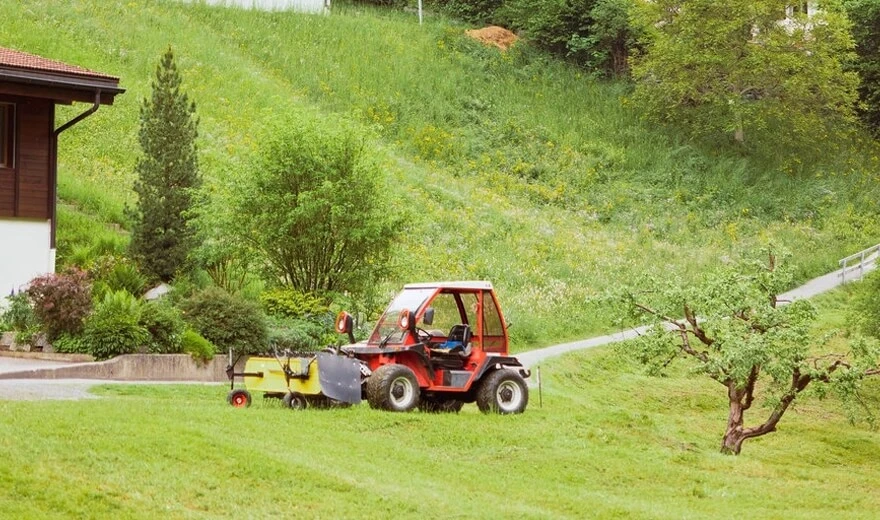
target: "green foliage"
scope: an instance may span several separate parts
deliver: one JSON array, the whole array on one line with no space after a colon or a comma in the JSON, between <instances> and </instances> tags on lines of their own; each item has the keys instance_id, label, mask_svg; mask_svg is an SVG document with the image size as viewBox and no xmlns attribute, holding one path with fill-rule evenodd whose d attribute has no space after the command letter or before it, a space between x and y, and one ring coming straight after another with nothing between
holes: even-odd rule
<instances>
[{"instance_id":1,"label":"green foliage","mask_svg":"<svg viewBox=\"0 0 880 520\"><path fill-rule=\"evenodd\" d=\"M231 349L237 353L252 353L264 351L267 343L267 328L265 318L257 306L251 302L232 295L217 287L211 287L195 293L189 298L180 303L185 320L200 334L212 343L221 353Z\"/></svg>"},{"instance_id":2,"label":"green foliage","mask_svg":"<svg viewBox=\"0 0 880 520\"><path fill-rule=\"evenodd\" d=\"M784 305L776 297L792 284L791 270L770 252L769 262L747 261L720 268L704 276L700 284L690 284L674 278L664 282L654 279L644 281L640 292L628 287L617 293L617 299L630 319L647 315L651 320L650 327L636 340L622 346L620 350L634 356L654 374L663 373L674 360L682 358L694 361L698 371L724 386L729 399L730 416L721 451L738 454L743 441L775 431L777 424L792 403L808 386L823 395L829 385L845 396L855 394L844 390L853 387L880 358L876 344L854 347L849 354L813 355L822 339L815 339L812 328L817 312L808 300L798 300ZM771 411L764 423L748 427L744 426L744 415L760 393Z\"/></svg>"},{"instance_id":3,"label":"green foliage","mask_svg":"<svg viewBox=\"0 0 880 520\"><path fill-rule=\"evenodd\" d=\"M301 292L294 289L282 288L266 291L260 295L260 302L264 311L269 315L284 318L298 318L306 316L325 314L329 309L324 300L316 295Z\"/></svg>"},{"instance_id":4,"label":"green foliage","mask_svg":"<svg viewBox=\"0 0 880 520\"><path fill-rule=\"evenodd\" d=\"M34 311L33 306L26 292L21 292L6 297L7 305L6 309L0 309L0 331L23 331L33 329L38 325L38 321Z\"/></svg>"},{"instance_id":5,"label":"green foliage","mask_svg":"<svg viewBox=\"0 0 880 520\"><path fill-rule=\"evenodd\" d=\"M856 285L856 295L848 317L848 321L851 327L860 333L880 340L880 272L875 271L867 275L861 282Z\"/></svg>"},{"instance_id":6,"label":"green foliage","mask_svg":"<svg viewBox=\"0 0 880 520\"><path fill-rule=\"evenodd\" d=\"M91 354L90 344L88 342L82 335L72 335L65 333L58 337L52 342L52 346L55 352L73 354Z\"/></svg>"},{"instance_id":7,"label":"green foliage","mask_svg":"<svg viewBox=\"0 0 880 520\"><path fill-rule=\"evenodd\" d=\"M94 281L93 288L94 296L100 300L109 292L126 291L134 295L141 295L146 291L147 279L138 269L134 263L125 257L104 255L97 258L90 262L88 271Z\"/></svg>"},{"instance_id":8,"label":"green foliage","mask_svg":"<svg viewBox=\"0 0 880 520\"><path fill-rule=\"evenodd\" d=\"M196 360L205 363L213 359L216 349L213 344L198 333L190 329L186 329L182 334L180 338L182 352L190 354Z\"/></svg>"},{"instance_id":9,"label":"green foliage","mask_svg":"<svg viewBox=\"0 0 880 520\"><path fill-rule=\"evenodd\" d=\"M141 312L141 305L137 298L125 291L114 291L106 294L103 300L97 304L94 311L86 320L82 335L82 340L88 347L88 352L98 359L106 359L124 354L129 354L142 351L147 347L151 339L150 332L140 324Z\"/></svg>"},{"instance_id":10,"label":"green foliage","mask_svg":"<svg viewBox=\"0 0 880 520\"><path fill-rule=\"evenodd\" d=\"M530 41L554 54L601 73L616 76L624 75L628 70L628 62L631 49L636 48L637 30L630 24L630 12L633 7L634 0L521 0L510 0L499 9L497 16L503 23L523 31Z\"/></svg>"},{"instance_id":11,"label":"green foliage","mask_svg":"<svg viewBox=\"0 0 880 520\"><path fill-rule=\"evenodd\" d=\"M313 121L290 121L282 126L275 126L263 143L247 174L238 180L228 205L224 202L215 208L216 212L225 211L229 216L217 232L236 236L263 256L269 280L278 280L301 292L322 292L336 290L358 291L387 272L386 263L398 233L399 217L391 213L383 188L382 172L354 127L345 121L319 124Z\"/></svg>"},{"instance_id":12,"label":"green foliage","mask_svg":"<svg viewBox=\"0 0 880 520\"><path fill-rule=\"evenodd\" d=\"M195 116L195 105L181 89L181 79L170 46L157 66L151 99L144 99L141 109L139 140L142 152L135 169L138 178L133 185L138 197L137 206L131 215L134 222L131 241L131 251L141 262L147 272L164 281L169 281L182 269L193 246L193 233L187 224L190 218L188 212L192 205L193 190L200 186L196 142L198 121Z\"/></svg>"},{"instance_id":13,"label":"green foliage","mask_svg":"<svg viewBox=\"0 0 880 520\"><path fill-rule=\"evenodd\" d=\"M669 123L691 136L731 135L738 143L750 138L772 150L772 154L793 153L814 148L816 142L823 142L824 154L841 125L847 125L852 119L852 107L856 98L857 74L843 71L843 64L850 60L853 46L846 17L830 2L808 19L804 14L796 14L782 22L788 2L781 0L739 0L721 3L712 0L639 2L641 20L649 35L646 51L633 65L633 74L637 84L634 98L654 122Z\"/></svg>"},{"instance_id":14,"label":"green foliage","mask_svg":"<svg viewBox=\"0 0 880 520\"><path fill-rule=\"evenodd\" d=\"M150 335L150 339L147 345L147 351L151 353L177 353L182 351L182 336L186 329L186 324L179 309L164 299L146 302L142 305L140 314L139 325L146 329Z\"/></svg>"},{"instance_id":15,"label":"green foliage","mask_svg":"<svg viewBox=\"0 0 880 520\"><path fill-rule=\"evenodd\" d=\"M473 24L485 24L491 22L495 17L496 11L504 4L504 0L435 0L442 8L446 13L455 18L466 21Z\"/></svg>"},{"instance_id":16,"label":"green foliage","mask_svg":"<svg viewBox=\"0 0 880 520\"><path fill-rule=\"evenodd\" d=\"M84 318L90 313L92 306L91 284L86 273L73 267L61 273L41 276L31 281L26 293L33 303L34 312L42 328L46 332L47 338L50 342L64 333L75 334L82 330Z\"/></svg>"},{"instance_id":17,"label":"green foliage","mask_svg":"<svg viewBox=\"0 0 880 520\"><path fill-rule=\"evenodd\" d=\"M331 344L336 344L339 338L333 329L334 316L326 314L309 319L299 318L278 319L273 317L270 321L268 341L271 346L276 348L299 352L316 351Z\"/></svg>"},{"instance_id":18,"label":"green foliage","mask_svg":"<svg viewBox=\"0 0 880 520\"><path fill-rule=\"evenodd\" d=\"M860 101L858 112L862 120L876 136L880 135L880 4L874 0L845 0L844 5L848 16L852 23L852 34L855 41L855 50L858 57L849 64L851 69L858 73L861 79L858 90Z\"/></svg>"}]
</instances>

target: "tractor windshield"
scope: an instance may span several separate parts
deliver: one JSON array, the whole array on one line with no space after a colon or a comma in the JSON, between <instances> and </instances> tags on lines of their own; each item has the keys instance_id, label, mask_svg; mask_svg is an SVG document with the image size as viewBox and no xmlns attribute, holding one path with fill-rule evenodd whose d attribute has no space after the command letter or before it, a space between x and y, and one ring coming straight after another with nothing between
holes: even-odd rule
<instances>
[{"instance_id":1,"label":"tractor windshield","mask_svg":"<svg viewBox=\"0 0 880 520\"><path fill-rule=\"evenodd\" d=\"M437 289L431 288L424 289L405 289L391 302L381 318L369 339L368 343L399 344L403 342L406 332L397 327L401 310L408 310L415 314L425 302Z\"/></svg>"}]
</instances>

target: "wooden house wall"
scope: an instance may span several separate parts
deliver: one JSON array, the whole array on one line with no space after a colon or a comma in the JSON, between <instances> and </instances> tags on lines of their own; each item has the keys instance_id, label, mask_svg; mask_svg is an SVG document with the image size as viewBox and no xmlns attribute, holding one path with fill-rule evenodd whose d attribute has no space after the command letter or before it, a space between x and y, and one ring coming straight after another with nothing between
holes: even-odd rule
<instances>
[{"instance_id":1,"label":"wooden house wall","mask_svg":"<svg viewBox=\"0 0 880 520\"><path fill-rule=\"evenodd\" d=\"M0 168L0 218L13 217L36 219L47 219L51 217L52 198L51 159L52 135L54 120L54 103L47 99L0 97L0 102L11 102L15 104L15 143L13 168Z\"/></svg>"}]
</instances>

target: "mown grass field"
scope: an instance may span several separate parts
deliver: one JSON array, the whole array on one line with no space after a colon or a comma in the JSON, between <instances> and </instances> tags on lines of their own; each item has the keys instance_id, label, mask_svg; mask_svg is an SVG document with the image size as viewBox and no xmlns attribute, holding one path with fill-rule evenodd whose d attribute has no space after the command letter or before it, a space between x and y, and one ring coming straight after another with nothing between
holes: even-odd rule
<instances>
[{"instance_id":1,"label":"mown grass field","mask_svg":"<svg viewBox=\"0 0 880 520\"><path fill-rule=\"evenodd\" d=\"M543 364L543 407L533 389L529 409L521 416L482 415L470 404L459 415L401 414L373 411L365 404L348 409L292 411L258 398L250 409L233 409L225 403L226 387L109 385L96 388L99 399L65 402L0 402L0 479L0 518L287 518L303 515L318 518L566 518L701 519L705 518L872 519L880 506L878 467L880 448L877 433L862 423L851 426L833 399L806 398L781 421L779 432L747 442L740 457L717 453L726 418L726 400L722 387L678 368L665 378L649 377L610 348L558 357ZM823 299L823 330L841 324L847 299L846 293ZM868 383L864 394L871 404L880 396L880 380ZM756 409L746 420L757 420L762 411Z\"/></svg>"},{"instance_id":2,"label":"mown grass field","mask_svg":"<svg viewBox=\"0 0 880 520\"><path fill-rule=\"evenodd\" d=\"M515 350L609 331L610 316L602 307L585 303L588 298L648 271L683 273L686 277L770 243L796 251L800 280L832 270L839 258L875 243L880 233L876 212L878 157L870 140L858 137L833 155L819 145L812 154L786 158L776 143L755 143L748 154L723 141L683 142L667 131L644 124L630 102L626 84L600 81L521 44L505 54L463 37L465 27L433 14L421 28L410 13L339 4L330 16L253 12L165 0L103 1L89 0L0 2L0 39L5 45L120 76L127 93L63 135L60 145L59 257L63 263L82 247L110 247L125 240L124 204L131 202L139 103L148 92L155 65L167 46L174 46L186 89L198 105L202 170L210 190L236 177L253 154L269 121L293 125L332 114L356 120L387 170L388 193L414 216L395 257L394 274L383 287L391 294L403 283L433 279L489 279L494 281L510 322ZM85 108L77 105L59 113L60 122Z\"/></svg>"}]
</instances>

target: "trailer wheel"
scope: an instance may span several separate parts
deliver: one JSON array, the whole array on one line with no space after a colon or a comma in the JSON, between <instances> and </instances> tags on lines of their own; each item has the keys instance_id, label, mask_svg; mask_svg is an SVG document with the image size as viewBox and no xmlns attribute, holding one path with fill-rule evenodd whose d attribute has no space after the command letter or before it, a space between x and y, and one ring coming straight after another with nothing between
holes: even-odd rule
<instances>
[{"instance_id":1,"label":"trailer wheel","mask_svg":"<svg viewBox=\"0 0 880 520\"><path fill-rule=\"evenodd\" d=\"M229 392L227 396L227 402L235 408L245 408L250 406L252 401L250 393L246 390L242 389L234 389Z\"/></svg>"},{"instance_id":2,"label":"trailer wheel","mask_svg":"<svg viewBox=\"0 0 880 520\"><path fill-rule=\"evenodd\" d=\"M293 392L289 392L283 396L282 402L285 407L295 410L301 410L307 408L308 402L302 394Z\"/></svg>"},{"instance_id":3,"label":"trailer wheel","mask_svg":"<svg viewBox=\"0 0 880 520\"><path fill-rule=\"evenodd\" d=\"M420 402L418 407L420 411L428 413L458 413L464 405L464 402L456 399L423 399Z\"/></svg>"},{"instance_id":4,"label":"trailer wheel","mask_svg":"<svg viewBox=\"0 0 880 520\"><path fill-rule=\"evenodd\" d=\"M476 394L476 402L480 410L485 413L514 414L522 413L526 408L528 401L528 390L525 380L515 371L504 369L499 369L485 376L481 382Z\"/></svg>"},{"instance_id":5,"label":"trailer wheel","mask_svg":"<svg viewBox=\"0 0 880 520\"><path fill-rule=\"evenodd\" d=\"M400 412L409 412L418 405L420 392L417 379L413 371L404 365L396 364L388 364L380 367L370 375L366 383L367 400L372 408Z\"/></svg>"}]
</instances>

